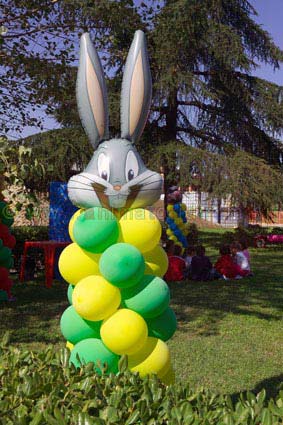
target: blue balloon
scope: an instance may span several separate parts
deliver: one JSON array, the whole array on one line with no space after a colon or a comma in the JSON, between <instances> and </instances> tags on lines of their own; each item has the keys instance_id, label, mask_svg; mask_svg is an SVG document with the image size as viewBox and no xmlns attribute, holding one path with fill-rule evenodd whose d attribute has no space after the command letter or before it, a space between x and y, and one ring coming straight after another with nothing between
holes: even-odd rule
<instances>
[{"instance_id":1,"label":"blue balloon","mask_svg":"<svg viewBox=\"0 0 283 425\"><path fill-rule=\"evenodd\" d=\"M181 213L181 217L184 219L186 216L185 210L184 212L182 209Z\"/></svg>"},{"instance_id":2,"label":"blue balloon","mask_svg":"<svg viewBox=\"0 0 283 425\"><path fill-rule=\"evenodd\" d=\"M179 213L181 209L181 208L180 204L174 204L173 208L176 213Z\"/></svg>"},{"instance_id":3,"label":"blue balloon","mask_svg":"<svg viewBox=\"0 0 283 425\"><path fill-rule=\"evenodd\" d=\"M185 216L183 219L184 224L185 223L187 223L187 218Z\"/></svg>"},{"instance_id":4,"label":"blue balloon","mask_svg":"<svg viewBox=\"0 0 283 425\"><path fill-rule=\"evenodd\" d=\"M168 217L166 217L166 223L169 225L175 222L174 221L172 218Z\"/></svg>"},{"instance_id":5,"label":"blue balloon","mask_svg":"<svg viewBox=\"0 0 283 425\"><path fill-rule=\"evenodd\" d=\"M174 231L174 234L179 240L182 236L182 232L178 229Z\"/></svg>"},{"instance_id":6,"label":"blue balloon","mask_svg":"<svg viewBox=\"0 0 283 425\"><path fill-rule=\"evenodd\" d=\"M176 225L177 224L173 222L170 226L170 229L174 231L174 230L178 230L178 226Z\"/></svg>"}]
</instances>

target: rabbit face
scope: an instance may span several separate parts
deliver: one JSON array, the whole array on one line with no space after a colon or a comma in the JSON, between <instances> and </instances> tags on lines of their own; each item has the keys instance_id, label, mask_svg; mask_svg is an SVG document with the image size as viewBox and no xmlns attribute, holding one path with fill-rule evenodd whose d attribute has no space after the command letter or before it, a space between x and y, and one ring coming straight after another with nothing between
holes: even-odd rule
<instances>
[{"instance_id":1,"label":"rabbit face","mask_svg":"<svg viewBox=\"0 0 283 425\"><path fill-rule=\"evenodd\" d=\"M109 140L108 123L108 108L107 93L103 71L97 52L91 42L88 34L83 34L81 41L81 49L76 91L79 113L84 128L95 150L93 157L87 167L82 173L71 178L68 183L68 194L72 202L79 207L88 208L95 206L101 206L115 209L144 207L153 203L160 197L162 185L162 179L160 175L147 169L133 144L141 135L148 116L151 99L151 78L144 32L136 31L126 62L122 85L121 102L121 138Z\"/></svg>"},{"instance_id":2,"label":"rabbit face","mask_svg":"<svg viewBox=\"0 0 283 425\"><path fill-rule=\"evenodd\" d=\"M86 208L97 206L101 206L109 209L132 208L144 207L153 203L158 200L161 192L162 184L162 179L160 175L147 169L136 149L127 139L112 139L102 143L96 151L84 172L71 178L68 184L68 191L71 201L78 206Z\"/></svg>"}]
</instances>

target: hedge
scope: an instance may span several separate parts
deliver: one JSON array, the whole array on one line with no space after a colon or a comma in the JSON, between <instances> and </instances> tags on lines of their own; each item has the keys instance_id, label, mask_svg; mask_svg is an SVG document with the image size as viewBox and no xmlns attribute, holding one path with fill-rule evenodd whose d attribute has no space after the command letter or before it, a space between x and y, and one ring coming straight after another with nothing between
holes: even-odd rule
<instances>
[{"instance_id":1,"label":"hedge","mask_svg":"<svg viewBox=\"0 0 283 425\"><path fill-rule=\"evenodd\" d=\"M20 267L21 257L22 253L23 255L24 243L26 241L41 241L49 239L48 234L48 226L14 226L10 229L14 235L16 239L16 245L14 249L13 248L13 253L15 261L15 266L18 271ZM29 256L38 255L38 250L29 250ZM39 256L39 258L43 257L42 252Z\"/></svg>"},{"instance_id":2,"label":"hedge","mask_svg":"<svg viewBox=\"0 0 283 425\"><path fill-rule=\"evenodd\" d=\"M80 372L68 366L69 354L67 349L50 347L40 352L25 351L9 345L7 334L0 344L0 423L7 425L28 425L49 424L54 425L73 424L88 425L119 424L123 425L138 424L178 424L195 425L199 424L214 425L234 424L243 425L262 424L260 425L282 424L283 410L283 391L279 392L278 398L267 401L264 389L257 395L250 393L240 395L234 403L228 395L216 395L204 389L194 391L184 384L177 384L166 387L155 376L142 379L126 370L126 358L121 359L119 375L98 375L93 372L93 364L87 364Z\"/></svg>"}]
</instances>

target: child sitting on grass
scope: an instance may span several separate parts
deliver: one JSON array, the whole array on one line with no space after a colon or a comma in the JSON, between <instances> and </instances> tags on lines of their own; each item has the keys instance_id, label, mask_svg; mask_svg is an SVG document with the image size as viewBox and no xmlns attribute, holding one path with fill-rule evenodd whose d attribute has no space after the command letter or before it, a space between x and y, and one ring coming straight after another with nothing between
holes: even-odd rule
<instances>
[{"instance_id":1,"label":"child sitting on grass","mask_svg":"<svg viewBox=\"0 0 283 425\"><path fill-rule=\"evenodd\" d=\"M212 264L210 260L206 255L205 257L205 248L202 246L198 246L196 249L196 255L192 258L191 265L191 276L192 280L199 281L206 281L211 280L213 279L213 275Z\"/></svg>"},{"instance_id":2,"label":"child sitting on grass","mask_svg":"<svg viewBox=\"0 0 283 425\"><path fill-rule=\"evenodd\" d=\"M186 265L186 276L190 276L191 272L191 263L193 258L196 254L196 249L194 246L190 246L186 249L185 253L184 258Z\"/></svg>"},{"instance_id":3,"label":"child sitting on grass","mask_svg":"<svg viewBox=\"0 0 283 425\"><path fill-rule=\"evenodd\" d=\"M217 261L215 265L215 270L222 275L224 279L238 279L247 276L248 272L244 270L241 269L238 264L234 263L233 259L231 255L230 246L228 245L222 245L220 248L220 257Z\"/></svg>"},{"instance_id":4,"label":"child sitting on grass","mask_svg":"<svg viewBox=\"0 0 283 425\"><path fill-rule=\"evenodd\" d=\"M249 274L251 270L250 269L250 265L248 260L246 256L244 255L241 244L237 242L233 242L231 245L231 249L232 257L234 261L234 263L238 265L242 270L247 272L247 274Z\"/></svg>"},{"instance_id":5,"label":"child sitting on grass","mask_svg":"<svg viewBox=\"0 0 283 425\"><path fill-rule=\"evenodd\" d=\"M245 256L247 259L249 265L249 269L251 270L250 253L248 249L248 244L246 239L245 238L241 238L239 242L241 246L242 252Z\"/></svg>"},{"instance_id":6,"label":"child sitting on grass","mask_svg":"<svg viewBox=\"0 0 283 425\"><path fill-rule=\"evenodd\" d=\"M169 250L169 252L167 252L168 258L168 269L164 277L164 278L167 282L172 281L180 281L184 280L185 276L186 266L185 260L181 257L182 251L182 247L179 245L174 245L173 252L172 254Z\"/></svg>"}]
</instances>

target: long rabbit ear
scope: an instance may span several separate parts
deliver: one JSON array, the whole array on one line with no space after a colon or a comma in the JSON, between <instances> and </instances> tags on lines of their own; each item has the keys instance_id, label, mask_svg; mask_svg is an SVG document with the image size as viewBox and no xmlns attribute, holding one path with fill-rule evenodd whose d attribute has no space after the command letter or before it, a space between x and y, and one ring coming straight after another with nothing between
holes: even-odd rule
<instances>
[{"instance_id":1,"label":"long rabbit ear","mask_svg":"<svg viewBox=\"0 0 283 425\"><path fill-rule=\"evenodd\" d=\"M107 93L103 70L97 52L92 44L88 33L84 33L81 38L79 70L78 71L76 93L79 114L85 131L88 136L90 141L94 148L96 148L99 142L103 139L108 138L108 108Z\"/></svg>"},{"instance_id":2,"label":"long rabbit ear","mask_svg":"<svg viewBox=\"0 0 283 425\"><path fill-rule=\"evenodd\" d=\"M122 85L121 104L121 137L129 139L133 142L137 141L141 135L147 120L151 101L152 84L145 35L141 30L135 32L134 38L130 48L125 67Z\"/></svg>"}]
</instances>

